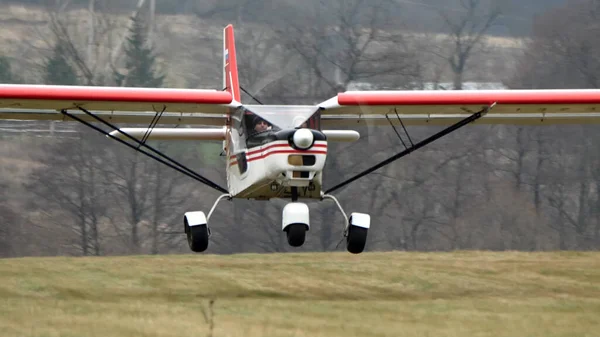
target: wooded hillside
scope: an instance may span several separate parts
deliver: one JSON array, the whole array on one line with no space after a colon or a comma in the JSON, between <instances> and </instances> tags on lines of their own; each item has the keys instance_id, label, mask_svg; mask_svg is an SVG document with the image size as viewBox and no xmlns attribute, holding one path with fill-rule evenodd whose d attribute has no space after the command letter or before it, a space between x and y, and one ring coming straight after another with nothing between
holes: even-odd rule
<instances>
[{"instance_id":1,"label":"wooded hillside","mask_svg":"<svg viewBox=\"0 0 600 337\"><path fill-rule=\"evenodd\" d=\"M235 23L241 85L263 104L307 104L319 102L349 87L416 89L427 88L460 89L468 82L490 82L510 88L597 88L600 65L594 12L600 7L592 0L571 0L568 7L550 8L530 24L531 35L520 39L488 35L499 24L507 9L490 0L461 0L462 11L431 11L437 20L420 24L440 26L446 34L416 28L396 19L396 1L331 1L326 8L307 2L300 12L281 11L262 22L246 19L262 7L251 1L234 3L234 9L226 7L227 2L200 2L204 11L181 15L155 13L144 6L133 16L68 6L46 11L38 7L8 6L0 14L0 40L4 48L0 63L0 82L27 83L221 88L222 27L228 22ZM469 126L361 180L337 193L346 210L371 213L372 225L367 250L427 250L476 249L514 250L597 249L600 245L600 161L596 125L567 126ZM217 194L89 130L65 123L52 126L55 134L35 130L49 130L49 123L19 124L0 121L0 253L4 256L69 254L89 255L188 252L180 224L184 211L209 209ZM279 225L283 201L236 201L222 204L213 215L211 253L290 251ZM404 149L393 128L358 128L362 139L354 144L331 144L325 176L326 187ZM219 143L153 143L172 156L224 185L223 160ZM333 250L341 239L343 220L333 203L325 202L311 204L311 229L304 250ZM415 142L435 132L437 127L414 127L407 129ZM218 16L222 12L238 14L230 19ZM96 0L97 9L111 3Z\"/></svg>"}]
</instances>

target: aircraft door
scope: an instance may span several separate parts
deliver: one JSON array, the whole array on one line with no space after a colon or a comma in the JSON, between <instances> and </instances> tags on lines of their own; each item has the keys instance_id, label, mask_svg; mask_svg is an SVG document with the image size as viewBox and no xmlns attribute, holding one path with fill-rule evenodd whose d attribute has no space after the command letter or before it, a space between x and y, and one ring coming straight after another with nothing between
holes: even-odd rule
<instances>
[{"instance_id":1,"label":"aircraft door","mask_svg":"<svg viewBox=\"0 0 600 337\"><path fill-rule=\"evenodd\" d=\"M245 129L244 121L245 109L243 108L238 108L235 112L232 117L232 128L231 137L232 141L231 145L231 155L235 156L240 176L243 178L245 173L247 172L248 165L246 155L246 143L247 133Z\"/></svg>"}]
</instances>

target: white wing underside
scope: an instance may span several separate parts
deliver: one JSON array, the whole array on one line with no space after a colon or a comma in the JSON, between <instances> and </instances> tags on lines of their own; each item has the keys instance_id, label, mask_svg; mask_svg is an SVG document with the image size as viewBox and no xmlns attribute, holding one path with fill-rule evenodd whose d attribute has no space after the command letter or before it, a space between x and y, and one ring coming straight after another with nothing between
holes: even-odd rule
<instances>
[{"instance_id":1,"label":"white wing underside","mask_svg":"<svg viewBox=\"0 0 600 337\"><path fill-rule=\"evenodd\" d=\"M157 124L158 125L194 125L217 126L224 126L227 114L222 114L167 112L163 112ZM11 120L29 120L52 121L60 121L71 122L75 120L59 111L47 109L0 109L0 119ZM149 124L157 114L157 112L151 111L95 111L93 110L89 112L107 122L118 124ZM80 110L68 110L68 113L88 122L98 122L96 119Z\"/></svg>"},{"instance_id":2,"label":"white wing underside","mask_svg":"<svg viewBox=\"0 0 600 337\"><path fill-rule=\"evenodd\" d=\"M359 115L355 114L333 115L322 115L322 125L327 127L336 126L380 126L393 124L394 125L400 125L402 120L403 125L450 125L456 123L465 118L469 117L473 113L438 114L434 113L430 114L425 113L419 114L409 114L397 113L392 109L386 114L381 114ZM600 113L493 113L491 112L472 123L474 124L499 124L522 125L565 124L595 124L600 123Z\"/></svg>"},{"instance_id":3,"label":"white wing underside","mask_svg":"<svg viewBox=\"0 0 600 337\"><path fill-rule=\"evenodd\" d=\"M397 110L391 108L386 110L387 114L332 114L328 111L322 111L321 122L322 127L330 128L335 127L368 126L400 125L400 120L406 125L447 125L455 123L468 116L472 113L447 113L443 114L435 113L408 114L404 113L396 114ZM511 113L498 113L492 110L473 124L503 124L526 125L553 124L595 124L600 123L600 113L596 112L580 113L572 112L566 113L562 112L556 113L551 112ZM227 114L201 114L164 112L157 125L184 125L207 126L224 126ZM43 109L36 110L26 109L0 109L0 119L11 120L25 120L58 121L72 122L74 120L59 111ZM117 124L149 124L157 112L123 111L112 112L102 111L90 111L96 116L106 121ZM69 113L89 122L97 122L97 120L79 110L68 110Z\"/></svg>"}]
</instances>

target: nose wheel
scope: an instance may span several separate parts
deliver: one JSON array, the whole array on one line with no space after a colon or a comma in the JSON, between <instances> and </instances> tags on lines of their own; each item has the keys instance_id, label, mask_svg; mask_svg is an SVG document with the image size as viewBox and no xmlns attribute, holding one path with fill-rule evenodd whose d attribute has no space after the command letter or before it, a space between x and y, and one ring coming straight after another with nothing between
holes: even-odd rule
<instances>
[{"instance_id":1,"label":"nose wheel","mask_svg":"<svg viewBox=\"0 0 600 337\"><path fill-rule=\"evenodd\" d=\"M307 228L306 224L290 224L286 229L287 240L289 245L293 247L299 247L303 245L305 241Z\"/></svg>"},{"instance_id":2,"label":"nose wheel","mask_svg":"<svg viewBox=\"0 0 600 337\"><path fill-rule=\"evenodd\" d=\"M283 210L282 221L282 229L286 234L289 245L293 247L299 247L303 245L306 237L306 232L310 229L309 214L309 209L306 204L299 202L291 202L286 205Z\"/></svg>"}]
</instances>

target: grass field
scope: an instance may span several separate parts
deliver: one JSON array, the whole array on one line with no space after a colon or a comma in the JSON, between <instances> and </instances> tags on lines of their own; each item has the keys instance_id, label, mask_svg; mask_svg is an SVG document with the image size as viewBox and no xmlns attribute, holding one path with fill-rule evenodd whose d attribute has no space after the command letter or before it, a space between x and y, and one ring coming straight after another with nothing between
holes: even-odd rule
<instances>
[{"instance_id":1,"label":"grass field","mask_svg":"<svg viewBox=\"0 0 600 337\"><path fill-rule=\"evenodd\" d=\"M502 252L394 253L369 253L357 256L344 253L265 255L191 255L79 258L25 258L0 260L0 336L286 336L600 336L600 253L528 253Z\"/></svg>"}]
</instances>

